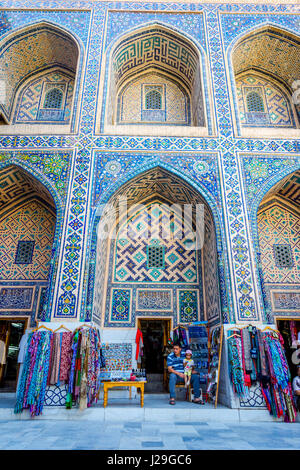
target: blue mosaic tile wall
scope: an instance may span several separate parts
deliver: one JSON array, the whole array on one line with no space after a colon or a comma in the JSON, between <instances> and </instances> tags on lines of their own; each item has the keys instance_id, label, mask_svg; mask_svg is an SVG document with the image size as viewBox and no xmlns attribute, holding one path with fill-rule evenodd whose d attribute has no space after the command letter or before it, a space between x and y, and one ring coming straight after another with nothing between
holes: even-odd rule
<instances>
[{"instance_id":1,"label":"blue mosaic tile wall","mask_svg":"<svg viewBox=\"0 0 300 470\"><path fill-rule=\"evenodd\" d=\"M269 24L295 34L299 34L299 5L263 4L211 4L119 2L69 1L9 1L2 1L0 19L0 36L2 40L21 27L45 21L64 28L77 39L80 45L79 79L74 98L75 108L73 123L77 112L78 126L73 125L73 135L0 135L0 149L17 152L25 151L34 154L68 152L73 155L71 173L63 210L60 214L56 237L60 240L59 254L53 266L51 281L52 317L86 320L86 303L94 208L97 202L105 201L121 183L155 165L160 165L179 175L201 192L211 206L217 228L220 280L223 321L253 321L266 318L256 256L252 254L251 246L257 247L256 218L257 207L263 196L282 178L300 167L300 147L298 138L242 138L234 133L233 116L237 109L236 101L231 104L228 84L233 81L233 71L229 63L230 77L226 73L225 60L230 55L237 40L244 34L260 26ZM207 137L133 136L95 135L99 83L101 60L117 35L126 34L146 22L157 22L176 29L201 46L202 54L208 58L213 92L213 106L210 110L216 122L216 135ZM115 183L104 167L107 162L116 162ZM26 168L34 173L37 163L27 161ZM210 169L203 173L196 171L198 161L203 166ZM258 173L249 172L248 167L253 160ZM94 173L102 184L92 186ZM206 95L208 93L207 76L203 80ZM118 14L115 9L122 10L122 15ZM79 94L80 82L83 87Z\"/></svg>"}]
</instances>

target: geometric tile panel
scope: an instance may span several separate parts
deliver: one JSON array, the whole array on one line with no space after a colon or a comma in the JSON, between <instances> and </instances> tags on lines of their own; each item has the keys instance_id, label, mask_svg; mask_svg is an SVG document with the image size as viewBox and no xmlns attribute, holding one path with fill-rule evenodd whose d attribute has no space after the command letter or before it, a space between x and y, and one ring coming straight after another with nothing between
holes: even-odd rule
<instances>
[{"instance_id":1,"label":"geometric tile panel","mask_svg":"<svg viewBox=\"0 0 300 470\"><path fill-rule=\"evenodd\" d=\"M292 35L285 31L279 32L272 26L267 26L259 33L251 33L245 38L240 41L233 54L233 66L236 75L246 70L258 70L267 73L272 73L272 75L291 87L292 82L298 79L300 60L299 40L295 39Z\"/></svg>"},{"instance_id":2,"label":"geometric tile panel","mask_svg":"<svg viewBox=\"0 0 300 470\"><path fill-rule=\"evenodd\" d=\"M198 321L198 315L199 307L198 300L199 290L184 290L178 289L178 301L179 323L187 323L191 322Z\"/></svg>"},{"instance_id":3,"label":"geometric tile panel","mask_svg":"<svg viewBox=\"0 0 300 470\"><path fill-rule=\"evenodd\" d=\"M55 216L38 201L33 200L16 207L12 211L5 215L0 222L0 248L1 252L0 261L0 280L22 280L20 279L35 280L46 280L48 277L55 226ZM29 241L34 249L31 255L30 264L20 264L20 259L17 265L15 261L17 247L20 242Z\"/></svg>"},{"instance_id":4,"label":"geometric tile panel","mask_svg":"<svg viewBox=\"0 0 300 470\"><path fill-rule=\"evenodd\" d=\"M111 309L110 322L130 322L131 308L131 289L117 289L113 288L112 291L111 305Z\"/></svg>"},{"instance_id":5,"label":"geometric tile panel","mask_svg":"<svg viewBox=\"0 0 300 470\"><path fill-rule=\"evenodd\" d=\"M291 112L289 103L281 90L275 86L274 86L272 82L255 75L250 74L236 80L238 103L240 114L240 121L243 126L250 126L271 127L275 126L290 127L295 127L294 121ZM260 97L262 101L262 106L261 111L249 112L249 103L247 103L249 97L254 93Z\"/></svg>"},{"instance_id":6,"label":"geometric tile panel","mask_svg":"<svg viewBox=\"0 0 300 470\"><path fill-rule=\"evenodd\" d=\"M80 312L81 286L87 284L87 278L83 279L82 267L85 263L84 257L90 246L90 215L88 201L101 201L101 197L105 198L105 191L117 186L119 176L125 181L138 175L138 163L145 170L155 160L157 165L162 161L174 174L181 175L195 187L200 187L212 203L216 225L218 249L228 250L230 266L225 252L225 265L218 251L218 263L225 277L219 281L229 299L228 318L240 320L257 319L261 309L255 298L255 275L251 258L251 234L247 223L248 209L245 200L254 202L262 187L271 183L284 168L295 165L300 146L298 139L275 135L271 138L258 137L240 139L232 127L232 111L237 108L237 101L232 102L228 84L228 71L234 83L230 53L238 45L238 52L233 61L236 74L263 67L266 74L272 68L279 81L291 83L299 78L299 49L296 37L299 33L299 18L297 7L286 3L198 3L137 3L124 2L111 12L112 4L87 1L84 6L88 10L80 10L77 2L66 0L61 6L54 1L39 3L39 10L32 0L21 2L5 0L1 3L0 34L7 39L13 30L21 32L25 53L20 58L22 63L29 58L29 62L19 69L33 71L33 61L37 67L50 64L49 53L52 49L39 51L36 55L27 53L36 23L51 23L58 26L37 32L47 35L47 47L51 35L60 34L60 27L77 36L80 47L78 74L85 82L79 97L78 87L74 95L74 106L80 105L81 115L73 135L1 135L0 148L21 152L26 149L26 167L45 174L45 150L55 149L56 153L63 148L72 151L72 176L64 220L65 235L62 239L63 250L58 265L53 267L59 274L59 293L65 314L74 317L85 314L84 295ZM159 136L95 135L98 96L101 59L109 55L121 36L128 38L130 32L154 23L168 25L170 32L178 29L188 45L190 37L201 50L202 65L206 63L210 74L205 73L204 67L200 78L207 98L211 88L211 118L216 124L216 135L190 137L163 135ZM259 177L254 167L253 177L242 180L240 161L243 152L247 152L259 162ZM56 165L53 161L52 170L45 178L63 199L66 194L66 175L60 178L55 171ZM94 161L93 150L98 152L97 164L103 156L103 166L97 174L97 189L91 187L92 175ZM115 176L106 172L103 167L111 157L121 166L120 174ZM211 168L205 173L195 173L194 168L199 160L209 162ZM16 62L10 61L7 68L16 73L16 81L20 82ZM15 38L8 46L8 52L12 51L19 38ZM65 67L71 55L65 54L61 65ZM173 194L169 186L161 190L163 194ZM291 240L285 241L278 240L278 244L293 244ZM264 34L254 31L264 25ZM53 305L54 313L59 313L58 305ZM243 34L249 36L238 43ZM225 63L228 51L229 68ZM31 25L26 34L23 28ZM62 33L61 41L68 37ZM3 47L0 51L1 59L4 52ZM160 47L160 59L164 56ZM139 64L140 71L145 64ZM221 299L223 309L224 295Z\"/></svg>"},{"instance_id":7,"label":"geometric tile panel","mask_svg":"<svg viewBox=\"0 0 300 470\"><path fill-rule=\"evenodd\" d=\"M5 287L1 286L0 291L0 310L9 311L9 310L18 311L31 311L32 307L34 292L34 287Z\"/></svg>"},{"instance_id":8,"label":"geometric tile panel","mask_svg":"<svg viewBox=\"0 0 300 470\"><path fill-rule=\"evenodd\" d=\"M25 32L15 36L8 44L4 44L0 49L0 69L4 71L7 81L5 98L3 108L4 112L9 119L13 105L14 97L21 83L26 78L34 73L53 66L59 65L75 73L78 55L77 48L73 39L53 26L40 24L38 27L33 27ZM22 49L22 54L19 53Z\"/></svg>"},{"instance_id":9,"label":"geometric tile panel","mask_svg":"<svg viewBox=\"0 0 300 470\"><path fill-rule=\"evenodd\" d=\"M22 92L19 98L19 103L15 117L15 122L22 123L35 121L39 121L39 111L44 105L46 89L50 87L61 90L63 98L61 105L59 105L59 112L64 114L62 119L59 119L60 122L65 123L69 121L71 110L73 89L74 85L74 79L69 77L68 75L59 70L45 74L41 77L32 81ZM42 120L44 122L48 120L55 121L55 119L46 118Z\"/></svg>"},{"instance_id":10,"label":"geometric tile panel","mask_svg":"<svg viewBox=\"0 0 300 470\"><path fill-rule=\"evenodd\" d=\"M140 123L142 119L142 112L145 107L144 101L148 88L155 89L155 85L159 85L161 89L159 95L162 96L162 105L161 109L164 116L163 119L148 119L151 120L163 121L163 124L171 123L184 125L188 123L187 109L187 98L177 86L176 84L162 76L152 74L148 74L137 80L135 80L126 87L119 99L119 107L120 123L133 122ZM146 117L143 121L147 121Z\"/></svg>"},{"instance_id":11,"label":"geometric tile panel","mask_svg":"<svg viewBox=\"0 0 300 470\"><path fill-rule=\"evenodd\" d=\"M166 229L169 214L161 204L153 203L130 219L127 225L123 226L118 234L116 245L116 249L114 273L114 282L128 283L137 282L157 282L194 283L198 281L197 270L197 252L193 249L189 249L188 241L196 239L190 227L183 239L175 238L180 236L180 220L176 214L171 216L169 225L173 234L169 239L167 232L163 238L162 229L163 225ZM149 257L150 250L161 248L165 254L159 264L151 264Z\"/></svg>"},{"instance_id":12,"label":"geometric tile panel","mask_svg":"<svg viewBox=\"0 0 300 470\"><path fill-rule=\"evenodd\" d=\"M173 312L173 301L172 290L168 289L137 289L136 294L136 311L155 311L159 312L162 311L166 311Z\"/></svg>"},{"instance_id":13,"label":"geometric tile panel","mask_svg":"<svg viewBox=\"0 0 300 470\"><path fill-rule=\"evenodd\" d=\"M265 283L300 283L300 247L299 243L300 223L300 216L281 205L276 201L258 213L258 229L262 268ZM282 263L279 264L278 254L275 256L274 247L288 247L287 255L289 262L283 266Z\"/></svg>"}]
</instances>

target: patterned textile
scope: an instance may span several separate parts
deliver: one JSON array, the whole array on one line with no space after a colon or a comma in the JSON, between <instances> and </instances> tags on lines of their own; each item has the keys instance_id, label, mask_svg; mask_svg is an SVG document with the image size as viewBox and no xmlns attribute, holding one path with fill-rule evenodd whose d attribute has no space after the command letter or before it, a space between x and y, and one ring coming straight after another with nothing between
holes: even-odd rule
<instances>
[{"instance_id":1,"label":"patterned textile","mask_svg":"<svg viewBox=\"0 0 300 470\"><path fill-rule=\"evenodd\" d=\"M250 345L247 342L247 337L246 340L246 344L244 343L245 335L243 334L244 332L244 330L242 330L241 339L242 359L242 364L244 377L245 385L248 387L252 386L251 385L251 377L249 373L248 374L246 369L245 358L246 354L245 349L247 352L247 356L248 354L248 350L250 349ZM252 371L249 371L249 367L248 372L250 372ZM248 363L248 367L250 366L249 365Z\"/></svg>"},{"instance_id":2,"label":"patterned textile","mask_svg":"<svg viewBox=\"0 0 300 470\"><path fill-rule=\"evenodd\" d=\"M14 412L18 413L28 408L30 409L31 416L35 416L41 414L43 407L47 382L49 365L50 361L51 341L53 333L48 331L38 331L29 334L28 345L22 373L17 392L17 397Z\"/></svg>"},{"instance_id":3,"label":"patterned textile","mask_svg":"<svg viewBox=\"0 0 300 470\"><path fill-rule=\"evenodd\" d=\"M72 340L72 355L71 366L70 371L68 388L68 392L66 400L66 408L71 408L72 406L72 396L74 388L75 367L76 363L77 352L78 344L78 339L79 333L78 331L74 333Z\"/></svg>"},{"instance_id":4,"label":"patterned textile","mask_svg":"<svg viewBox=\"0 0 300 470\"><path fill-rule=\"evenodd\" d=\"M264 384L264 396L269 410L272 415L279 417L284 415L284 420L288 422L294 422L296 417L296 410L294 406L292 394L290 373L283 346L283 340L280 334L268 332L263 335L264 344L270 373L270 380L269 384Z\"/></svg>"},{"instance_id":5,"label":"patterned textile","mask_svg":"<svg viewBox=\"0 0 300 470\"><path fill-rule=\"evenodd\" d=\"M247 387L256 381L260 379L261 387L261 391L270 414L277 417L284 416L284 420L288 422L295 422L296 412L293 401L290 373L283 346L284 342L279 332L261 332L254 327L250 326L241 330L241 334L228 330L228 345L229 371L234 390L238 395L242 396L247 395ZM251 375L248 374L251 366Z\"/></svg>"},{"instance_id":6,"label":"patterned textile","mask_svg":"<svg viewBox=\"0 0 300 470\"><path fill-rule=\"evenodd\" d=\"M182 348L187 348L189 344L188 341L187 329L181 327L177 327L173 332L173 341L174 343L178 343L180 344Z\"/></svg>"},{"instance_id":7,"label":"patterned textile","mask_svg":"<svg viewBox=\"0 0 300 470\"><path fill-rule=\"evenodd\" d=\"M72 332L65 332L63 333L62 334L61 351L60 360L60 368L59 381L62 382L67 382L69 378L69 375L71 363L72 341Z\"/></svg>"},{"instance_id":8,"label":"patterned textile","mask_svg":"<svg viewBox=\"0 0 300 470\"><path fill-rule=\"evenodd\" d=\"M81 327L75 333L73 337L73 353L69 380L68 393L66 403L66 408L71 408L74 403L78 403L81 410L91 406L94 401L96 401L100 390L100 368L102 363L100 337L98 330L94 328L90 328L86 329Z\"/></svg>"},{"instance_id":9,"label":"patterned textile","mask_svg":"<svg viewBox=\"0 0 300 470\"><path fill-rule=\"evenodd\" d=\"M53 336L52 349L51 356L50 371L50 375L49 384L52 385L57 384L59 380L59 367L60 363L61 347L61 337L62 333L54 333Z\"/></svg>"},{"instance_id":10,"label":"patterned textile","mask_svg":"<svg viewBox=\"0 0 300 470\"><path fill-rule=\"evenodd\" d=\"M267 360L265 352L263 337L262 333L258 328L257 332L257 336L259 351L260 364L261 376L261 380L267 380L268 376Z\"/></svg>"},{"instance_id":11,"label":"patterned textile","mask_svg":"<svg viewBox=\"0 0 300 470\"><path fill-rule=\"evenodd\" d=\"M243 349L244 355L245 367L246 373L251 374L252 370L252 363L250 351L251 347L250 338L250 334L248 328L243 328L241 331L242 335Z\"/></svg>"}]
</instances>

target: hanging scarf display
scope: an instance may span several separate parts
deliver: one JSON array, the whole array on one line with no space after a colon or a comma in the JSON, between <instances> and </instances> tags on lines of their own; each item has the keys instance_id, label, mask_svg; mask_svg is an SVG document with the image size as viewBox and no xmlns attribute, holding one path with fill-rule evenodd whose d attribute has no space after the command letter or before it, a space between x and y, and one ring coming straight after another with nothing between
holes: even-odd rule
<instances>
[{"instance_id":1,"label":"hanging scarf display","mask_svg":"<svg viewBox=\"0 0 300 470\"><path fill-rule=\"evenodd\" d=\"M68 393L66 403L67 408L71 408L73 403L78 404L81 410L87 408L97 399L100 388L100 368L103 364L103 357L101 353L99 332L94 328L81 328L73 332L57 332L37 330L31 333L28 337L27 348L23 368L19 382L15 407L15 413L19 413L25 409L30 409L31 416L39 415L42 411L46 392L46 385L59 385L63 383L68 383Z\"/></svg>"},{"instance_id":2,"label":"hanging scarf display","mask_svg":"<svg viewBox=\"0 0 300 470\"><path fill-rule=\"evenodd\" d=\"M187 331L185 328L178 326L173 331L173 342L175 343L179 343L181 346L181 348L188 348L189 346L189 340L188 336Z\"/></svg>"},{"instance_id":3,"label":"hanging scarf display","mask_svg":"<svg viewBox=\"0 0 300 470\"><path fill-rule=\"evenodd\" d=\"M100 389L100 368L102 363L99 332L94 328L81 328L74 333L72 345L72 357L69 377L68 392L66 402L66 408L71 409L74 403L79 405L81 410L91 406L97 400Z\"/></svg>"},{"instance_id":4,"label":"hanging scarf display","mask_svg":"<svg viewBox=\"0 0 300 470\"><path fill-rule=\"evenodd\" d=\"M263 338L266 354L268 361L270 376L270 380L268 384L264 384L264 396L269 410L272 415L279 417L284 415L284 420L288 422L294 422L296 417L296 410L293 401L291 386L291 378L289 369L283 346L283 340L280 334L275 334L267 332L263 334Z\"/></svg>"},{"instance_id":5,"label":"hanging scarf display","mask_svg":"<svg viewBox=\"0 0 300 470\"><path fill-rule=\"evenodd\" d=\"M67 383L69 378L69 374L71 362L71 356L72 336L72 332L64 332L63 334L62 332L61 346L60 363L59 382L62 383Z\"/></svg>"},{"instance_id":6,"label":"hanging scarf display","mask_svg":"<svg viewBox=\"0 0 300 470\"><path fill-rule=\"evenodd\" d=\"M245 339L245 335L243 335L243 331L242 329L241 339L241 343L242 361L242 365L244 376L245 385L248 387L252 386L251 385L251 377L249 372L251 372L252 370L249 371L249 362L247 365L248 369L246 370L246 366L245 353L247 350L247 346L249 346L249 344L246 338L246 342Z\"/></svg>"},{"instance_id":7,"label":"hanging scarf display","mask_svg":"<svg viewBox=\"0 0 300 470\"><path fill-rule=\"evenodd\" d=\"M228 348L229 368L229 372L235 393L242 397L248 397L248 389L245 383L242 360L242 346L241 337L234 332L229 330L228 333Z\"/></svg>"},{"instance_id":8,"label":"hanging scarf display","mask_svg":"<svg viewBox=\"0 0 300 470\"><path fill-rule=\"evenodd\" d=\"M257 333L257 339L259 352L260 368L260 375L259 377L262 383L267 382L269 379L268 369L267 364L267 360L264 345L263 338L263 334L258 328Z\"/></svg>"},{"instance_id":9,"label":"hanging scarf display","mask_svg":"<svg viewBox=\"0 0 300 470\"><path fill-rule=\"evenodd\" d=\"M284 416L284 420L288 422L294 422L296 415L291 386L291 378L289 369L283 346L284 342L280 334L274 331L263 332L250 325L250 326L240 330L241 333L234 332L229 330L227 338L229 363L230 368L229 373L235 393L242 397L246 396L250 386L259 381L262 394L264 398L268 409L271 415L278 417Z\"/></svg>"},{"instance_id":10,"label":"hanging scarf display","mask_svg":"<svg viewBox=\"0 0 300 470\"><path fill-rule=\"evenodd\" d=\"M248 328L243 328L241 331L242 335L243 349L246 373L250 375L252 372L252 363L250 351L251 350L250 339L250 334Z\"/></svg>"},{"instance_id":11,"label":"hanging scarf display","mask_svg":"<svg viewBox=\"0 0 300 470\"><path fill-rule=\"evenodd\" d=\"M53 334L52 343L51 353L50 364L48 382L49 385L53 385L58 383L59 377L60 355L61 355L61 339L62 333L55 333Z\"/></svg>"},{"instance_id":12,"label":"hanging scarf display","mask_svg":"<svg viewBox=\"0 0 300 470\"><path fill-rule=\"evenodd\" d=\"M53 333L50 331L35 331L28 336L28 345L21 377L17 392L17 397L14 412L17 413L29 408L32 417L41 414L43 407L47 382L50 359L51 341Z\"/></svg>"}]
</instances>

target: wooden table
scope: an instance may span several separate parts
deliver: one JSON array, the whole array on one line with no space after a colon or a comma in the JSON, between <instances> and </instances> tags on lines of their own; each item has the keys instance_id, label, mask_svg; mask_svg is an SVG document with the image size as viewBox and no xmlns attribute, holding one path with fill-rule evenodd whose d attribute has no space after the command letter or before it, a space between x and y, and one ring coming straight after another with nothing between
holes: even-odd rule
<instances>
[{"instance_id":1,"label":"wooden table","mask_svg":"<svg viewBox=\"0 0 300 470\"><path fill-rule=\"evenodd\" d=\"M105 408L107 406L108 394L108 390L109 388L120 387L129 387L129 397L131 400L131 391L132 387L136 387L138 390L139 388L141 393L140 402L142 408L144 405L144 384L148 382L144 381L105 381L103 382L104 392L104 402L103 404Z\"/></svg>"}]
</instances>

